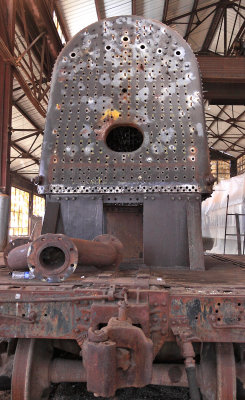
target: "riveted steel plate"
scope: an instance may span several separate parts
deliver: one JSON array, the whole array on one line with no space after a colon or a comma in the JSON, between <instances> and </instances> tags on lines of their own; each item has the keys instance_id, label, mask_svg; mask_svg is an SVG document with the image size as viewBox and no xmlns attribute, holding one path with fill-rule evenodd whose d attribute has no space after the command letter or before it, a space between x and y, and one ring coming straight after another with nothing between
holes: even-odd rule
<instances>
[{"instance_id":1,"label":"riveted steel plate","mask_svg":"<svg viewBox=\"0 0 245 400\"><path fill-rule=\"evenodd\" d=\"M208 149L205 128L200 75L196 59L188 44L172 29L156 21L142 19L134 16L126 16L100 21L79 32L64 48L58 58L54 69L43 146L40 174L44 179L38 190L42 193L88 193L176 191L209 192L205 179L209 174Z\"/></svg>"}]
</instances>

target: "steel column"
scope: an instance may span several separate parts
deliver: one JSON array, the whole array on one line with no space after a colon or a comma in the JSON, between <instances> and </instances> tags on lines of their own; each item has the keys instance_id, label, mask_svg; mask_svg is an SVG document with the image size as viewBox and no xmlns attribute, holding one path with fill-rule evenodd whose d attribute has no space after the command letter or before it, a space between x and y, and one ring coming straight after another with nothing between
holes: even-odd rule
<instances>
[{"instance_id":1,"label":"steel column","mask_svg":"<svg viewBox=\"0 0 245 400\"><path fill-rule=\"evenodd\" d=\"M13 80L12 69L11 65L8 62L4 61L0 57L0 164L1 168L0 179L0 191L9 194L10 190L9 174L10 146L9 127L11 123L11 113L12 109L11 104ZM13 50L14 44L16 0L1 0L0 5L0 37L8 47Z\"/></svg>"}]
</instances>

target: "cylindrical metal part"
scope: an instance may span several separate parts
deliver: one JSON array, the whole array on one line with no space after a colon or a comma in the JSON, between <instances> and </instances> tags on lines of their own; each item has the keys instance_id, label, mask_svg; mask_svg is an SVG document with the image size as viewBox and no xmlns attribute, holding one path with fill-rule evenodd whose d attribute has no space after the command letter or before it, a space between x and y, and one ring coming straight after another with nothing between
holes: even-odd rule
<instances>
[{"instance_id":1,"label":"cylindrical metal part","mask_svg":"<svg viewBox=\"0 0 245 400\"><path fill-rule=\"evenodd\" d=\"M67 236L60 234L45 234L47 235L42 235L31 244L29 248L27 258L29 267L32 272L34 271L36 277L42 280L47 280L51 282L58 282L67 278L76 268L77 264L90 266L91 265L103 268L111 266L118 267L123 257L123 246L119 240L110 235L101 235L97 237L92 241L85 240L74 238L68 238Z\"/></svg>"},{"instance_id":2,"label":"cylindrical metal part","mask_svg":"<svg viewBox=\"0 0 245 400\"><path fill-rule=\"evenodd\" d=\"M196 368L192 366L190 367L186 367L186 374L188 379L188 383L190 395L190 399L193 400L201 400L200 390L199 389L197 381L196 372Z\"/></svg>"},{"instance_id":3,"label":"cylindrical metal part","mask_svg":"<svg viewBox=\"0 0 245 400\"><path fill-rule=\"evenodd\" d=\"M46 234L41 236L31 243L28 251L27 258L29 269L34 273L35 277L41 280L46 280L50 282L58 282L64 280L74 272L77 266L78 260L78 252L76 246L70 238L61 234Z\"/></svg>"},{"instance_id":4,"label":"cylindrical metal part","mask_svg":"<svg viewBox=\"0 0 245 400\"><path fill-rule=\"evenodd\" d=\"M9 209L9 196L5 194L0 193L0 249L1 253L3 251L5 246L6 246L7 240L8 229Z\"/></svg>"},{"instance_id":5,"label":"cylindrical metal part","mask_svg":"<svg viewBox=\"0 0 245 400\"><path fill-rule=\"evenodd\" d=\"M87 380L86 371L82 361L78 360L70 360L58 358L52 361L49 372L50 381L53 383L70 382L84 382ZM183 364L154 364L153 366L152 379L151 384L155 385L168 386L173 386L188 387L188 383L185 368Z\"/></svg>"},{"instance_id":6,"label":"cylindrical metal part","mask_svg":"<svg viewBox=\"0 0 245 400\"><path fill-rule=\"evenodd\" d=\"M8 268L12 271L17 270L27 270L28 268L27 255L30 244L31 243L26 243L26 244L16 247L10 251L8 255L7 256L7 264Z\"/></svg>"},{"instance_id":7,"label":"cylindrical metal part","mask_svg":"<svg viewBox=\"0 0 245 400\"><path fill-rule=\"evenodd\" d=\"M74 238L70 238L61 234L46 234L41 236L33 242L17 247L10 251L7 257L7 263L10 270L25 270L28 266L37 278L54 282L66 279L76 268L77 264L90 266L105 267L113 266L118 267L123 257L123 245L118 239L110 235L102 235L98 236L92 241L85 240Z\"/></svg>"},{"instance_id":8,"label":"cylindrical metal part","mask_svg":"<svg viewBox=\"0 0 245 400\"><path fill-rule=\"evenodd\" d=\"M75 238L72 238L73 243L76 245L78 252L78 263L82 265L90 265L104 267L115 265L117 267L121 263L123 256L123 246L121 242L115 237L111 235L101 235L96 237L93 241L84 240Z\"/></svg>"},{"instance_id":9,"label":"cylindrical metal part","mask_svg":"<svg viewBox=\"0 0 245 400\"><path fill-rule=\"evenodd\" d=\"M183 364L154 364L153 366L152 379L151 384L156 385L169 386L173 386L188 387L188 382L186 373L185 368Z\"/></svg>"},{"instance_id":10,"label":"cylindrical metal part","mask_svg":"<svg viewBox=\"0 0 245 400\"><path fill-rule=\"evenodd\" d=\"M86 371L83 365L82 361L76 360L70 360L58 358L57 358L52 361L50 366L49 373L50 382L54 383L69 382L86 382Z\"/></svg>"}]
</instances>

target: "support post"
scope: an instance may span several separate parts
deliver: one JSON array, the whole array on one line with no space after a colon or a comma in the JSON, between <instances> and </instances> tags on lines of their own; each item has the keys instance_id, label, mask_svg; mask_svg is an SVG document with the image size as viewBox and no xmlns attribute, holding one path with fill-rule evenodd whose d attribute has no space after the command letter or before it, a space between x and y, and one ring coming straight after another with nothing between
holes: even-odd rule
<instances>
[{"instance_id":1,"label":"support post","mask_svg":"<svg viewBox=\"0 0 245 400\"><path fill-rule=\"evenodd\" d=\"M9 129L11 125L12 107L12 97L13 79L12 68L9 62L0 58L0 165L1 169L0 176L0 191L6 194L10 194L10 138ZM14 46L15 24L16 0L0 0L0 36L8 48L13 51Z\"/></svg>"}]
</instances>

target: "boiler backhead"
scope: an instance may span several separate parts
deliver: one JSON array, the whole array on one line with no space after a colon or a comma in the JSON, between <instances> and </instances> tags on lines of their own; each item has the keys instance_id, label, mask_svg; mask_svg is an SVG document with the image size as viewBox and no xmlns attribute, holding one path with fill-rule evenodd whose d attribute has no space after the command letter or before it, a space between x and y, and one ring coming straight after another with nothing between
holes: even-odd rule
<instances>
[{"instance_id":1,"label":"boiler backhead","mask_svg":"<svg viewBox=\"0 0 245 400\"><path fill-rule=\"evenodd\" d=\"M207 193L211 190L207 183L207 178L210 174L202 97L201 81L197 61L189 45L172 29L159 22L132 16L122 16L96 22L80 32L65 46L58 58L53 73L41 161L40 174L43 178L39 189L39 193L85 193L194 192Z\"/></svg>"}]
</instances>

